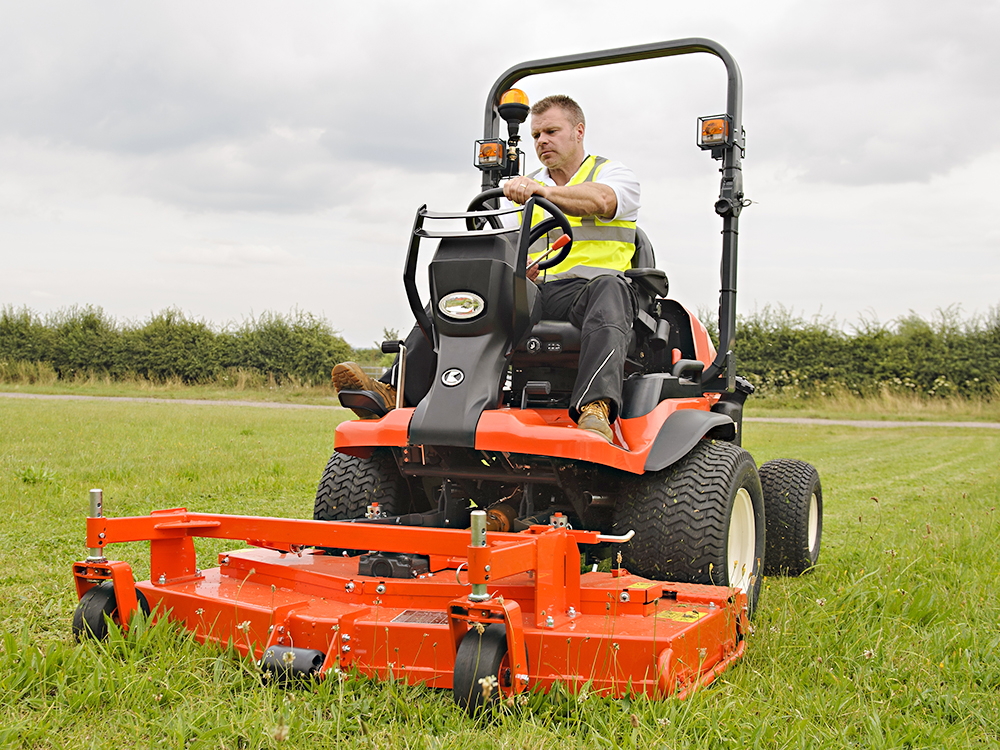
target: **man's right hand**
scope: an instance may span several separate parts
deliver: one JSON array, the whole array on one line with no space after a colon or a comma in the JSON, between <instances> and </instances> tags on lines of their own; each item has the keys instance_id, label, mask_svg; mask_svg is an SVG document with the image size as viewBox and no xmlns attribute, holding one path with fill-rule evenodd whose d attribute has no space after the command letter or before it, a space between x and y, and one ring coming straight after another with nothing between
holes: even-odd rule
<instances>
[{"instance_id":1,"label":"man's right hand","mask_svg":"<svg viewBox=\"0 0 1000 750\"><path fill-rule=\"evenodd\" d=\"M503 189L506 198L517 204L524 205L532 195L537 194L545 198L544 192L547 188L531 178L525 177L517 177L504 184Z\"/></svg>"}]
</instances>

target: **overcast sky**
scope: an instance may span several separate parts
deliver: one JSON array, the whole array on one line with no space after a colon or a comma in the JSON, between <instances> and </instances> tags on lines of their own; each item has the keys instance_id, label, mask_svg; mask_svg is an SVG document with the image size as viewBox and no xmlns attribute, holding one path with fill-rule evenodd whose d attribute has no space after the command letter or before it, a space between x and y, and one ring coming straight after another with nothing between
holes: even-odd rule
<instances>
[{"instance_id":1,"label":"overcast sky","mask_svg":"<svg viewBox=\"0 0 1000 750\"><path fill-rule=\"evenodd\" d=\"M408 330L411 322L400 277L414 212L424 202L433 210L461 209L479 191L479 174L471 165L474 140L482 137L484 100L493 81L511 65L530 59L693 36L713 38L734 54L744 76L745 187L752 204L741 217L738 311L782 305L800 315L886 321L960 304L966 317L1000 305L1000 238L994 192L1000 167L1000 2L985 0L695 2L687 1L497 3L461 2L31 2L0 1L0 303L45 313L76 304L95 304L117 319L142 320L169 306L219 326L265 312L299 310L325 317L355 346L371 345L386 327ZM712 55L691 56L527 78L522 85L533 101L552 92L576 97L588 115L587 149L630 165L643 183L641 220L670 279L672 296L695 309L717 306L721 222L711 209L718 192L717 163L695 146L696 118L725 110L725 67Z\"/></svg>"}]
</instances>

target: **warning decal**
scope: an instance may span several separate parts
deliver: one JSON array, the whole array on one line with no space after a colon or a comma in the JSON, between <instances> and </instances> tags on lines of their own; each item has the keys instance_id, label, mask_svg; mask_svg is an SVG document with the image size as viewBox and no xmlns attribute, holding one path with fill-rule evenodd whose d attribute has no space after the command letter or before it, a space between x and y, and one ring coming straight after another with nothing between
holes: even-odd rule
<instances>
[{"instance_id":1,"label":"warning decal","mask_svg":"<svg viewBox=\"0 0 1000 750\"><path fill-rule=\"evenodd\" d=\"M708 614L708 612L690 607L676 607L656 615L656 617L681 622L695 622Z\"/></svg>"}]
</instances>

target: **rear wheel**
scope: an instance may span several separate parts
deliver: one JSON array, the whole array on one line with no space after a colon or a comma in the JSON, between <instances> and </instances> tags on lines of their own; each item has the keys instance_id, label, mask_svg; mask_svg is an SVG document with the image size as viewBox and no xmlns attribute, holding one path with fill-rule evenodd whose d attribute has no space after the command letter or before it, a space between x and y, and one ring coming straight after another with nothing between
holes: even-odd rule
<instances>
[{"instance_id":1,"label":"rear wheel","mask_svg":"<svg viewBox=\"0 0 1000 750\"><path fill-rule=\"evenodd\" d=\"M779 459L764 463L760 468L760 477L764 495L767 528L766 575L779 574L800 575L815 565L819 557L822 529L822 488L817 470L806 462L790 459Z\"/></svg>"},{"instance_id":2,"label":"rear wheel","mask_svg":"<svg viewBox=\"0 0 1000 750\"><path fill-rule=\"evenodd\" d=\"M765 512L762 491L754 460L748 452L727 442L702 440L687 456L663 471L648 474L637 480L625 494L615 511L614 528L617 535L635 530L635 536L622 548L623 564L631 572L653 579L737 587L746 592L749 612L753 614L760 591L765 544Z\"/></svg>"},{"instance_id":3,"label":"rear wheel","mask_svg":"<svg viewBox=\"0 0 1000 750\"><path fill-rule=\"evenodd\" d=\"M481 633L474 627L463 637L458 649L455 662L453 680L453 693L456 704L467 710L470 716L475 717L490 706L512 693L513 677L508 656L508 648L505 629L502 624L492 624L485 627Z\"/></svg>"},{"instance_id":4,"label":"rear wheel","mask_svg":"<svg viewBox=\"0 0 1000 750\"><path fill-rule=\"evenodd\" d=\"M91 588L82 596L74 614L72 625L73 633L78 643L85 638L104 639L108 636L109 630L108 620L120 625L117 603L112 580L107 580ZM142 592L136 589L137 604L144 614L149 615L150 609L147 599Z\"/></svg>"}]
</instances>

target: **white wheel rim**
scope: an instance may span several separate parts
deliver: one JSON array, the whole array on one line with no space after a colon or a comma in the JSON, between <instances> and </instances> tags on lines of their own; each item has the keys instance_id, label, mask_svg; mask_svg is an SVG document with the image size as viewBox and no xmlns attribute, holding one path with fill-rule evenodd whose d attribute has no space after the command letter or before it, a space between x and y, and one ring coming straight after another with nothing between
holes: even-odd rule
<instances>
[{"instance_id":1,"label":"white wheel rim","mask_svg":"<svg viewBox=\"0 0 1000 750\"><path fill-rule=\"evenodd\" d=\"M810 555L815 552L818 540L819 530L819 506L817 496L813 493L810 500L808 523L808 542Z\"/></svg>"},{"instance_id":2,"label":"white wheel rim","mask_svg":"<svg viewBox=\"0 0 1000 750\"><path fill-rule=\"evenodd\" d=\"M729 585L749 592L754 568L756 553L756 527L752 500L746 488L740 488L734 500L728 534L728 572Z\"/></svg>"}]
</instances>

